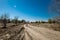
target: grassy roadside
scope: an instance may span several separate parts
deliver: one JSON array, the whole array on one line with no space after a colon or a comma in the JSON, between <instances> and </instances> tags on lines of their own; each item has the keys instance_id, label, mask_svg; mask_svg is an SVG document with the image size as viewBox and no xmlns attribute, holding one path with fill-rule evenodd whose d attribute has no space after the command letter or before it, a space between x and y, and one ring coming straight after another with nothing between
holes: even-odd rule
<instances>
[{"instance_id":1,"label":"grassy roadside","mask_svg":"<svg viewBox=\"0 0 60 40\"><path fill-rule=\"evenodd\" d=\"M56 24L51 23L53 24L45 23L39 23L41 24L37 23L34 23L30 24L30 25L38 27L43 27L51 29L56 31L60 31L60 24L54 23Z\"/></svg>"}]
</instances>

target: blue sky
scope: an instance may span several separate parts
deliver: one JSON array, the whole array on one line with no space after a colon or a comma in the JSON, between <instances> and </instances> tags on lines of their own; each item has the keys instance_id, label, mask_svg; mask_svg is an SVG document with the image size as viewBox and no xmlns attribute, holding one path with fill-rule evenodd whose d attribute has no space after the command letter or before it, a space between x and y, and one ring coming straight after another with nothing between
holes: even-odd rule
<instances>
[{"instance_id":1,"label":"blue sky","mask_svg":"<svg viewBox=\"0 0 60 40\"><path fill-rule=\"evenodd\" d=\"M5 14L3 13L7 13L7 16L9 13L10 17L11 18L15 18L13 17L18 16L20 20L23 19L28 20L26 21L31 21L42 20L46 20L50 18L51 16L48 11L48 8L50 4L51 0L0 0L0 15Z\"/></svg>"}]
</instances>

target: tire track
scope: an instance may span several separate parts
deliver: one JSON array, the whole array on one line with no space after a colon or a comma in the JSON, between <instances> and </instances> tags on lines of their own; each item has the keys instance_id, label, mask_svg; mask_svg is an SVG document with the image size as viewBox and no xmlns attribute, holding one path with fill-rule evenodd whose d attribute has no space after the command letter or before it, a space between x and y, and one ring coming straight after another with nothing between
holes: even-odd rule
<instances>
[{"instance_id":1,"label":"tire track","mask_svg":"<svg viewBox=\"0 0 60 40\"><path fill-rule=\"evenodd\" d=\"M30 26L30 28L41 34L47 38L51 40L60 40L60 37L59 39L60 36L59 36L60 32L52 30L50 30L46 28L38 27L40 28L36 27Z\"/></svg>"},{"instance_id":2,"label":"tire track","mask_svg":"<svg viewBox=\"0 0 60 40\"><path fill-rule=\"evenodd\" d=\"M30 28L25 26L26 31L30 34L28 35L31 35L33 39L34 40L50 40L39 33Z\"/></svg>"},{"instance_id":3,"label":"tire track","mask_svg":"<svg viewBox=\"0 0 60 40\"><path fill-rule=\"evenodd\" d=\"M25 34L26 32L27 37L31 40L33 40L32 36L26 31Z\"/></svg>"},{"instance_id":4,"label":"tire track","mask_svg":"<svg viewBox=\"0 0 60 40\"><path fill-rule=\"evenodd\" d=\"M20 38L24 31L24 30L23 26L17 33L9 38L9 40L16 40Z\"/></svg>"}]
</instances>

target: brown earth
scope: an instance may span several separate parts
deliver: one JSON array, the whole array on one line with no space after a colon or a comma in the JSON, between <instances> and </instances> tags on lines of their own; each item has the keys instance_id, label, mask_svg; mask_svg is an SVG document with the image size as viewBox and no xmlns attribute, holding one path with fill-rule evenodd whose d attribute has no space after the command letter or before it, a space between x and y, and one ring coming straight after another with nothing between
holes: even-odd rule
<instances>
[{"instance_id":1,"label":"brown earth","mask_svg":"<svg viewBox=\"0 0 60 40\"><path fill-rule=\"evenodd\" d=\"M16 26L15 24L7 24L7 28L4 29L3 28L0 28L0 40L60 40L60 31L55 31L55 30L49 29L50 26L48 27L48 26L46 27L46 26L43 25L39 25L39 27L37 25L31 25L31 24L20 24ZM48 27L48 28L47 27Z\"/></svg>"}]
</instances>

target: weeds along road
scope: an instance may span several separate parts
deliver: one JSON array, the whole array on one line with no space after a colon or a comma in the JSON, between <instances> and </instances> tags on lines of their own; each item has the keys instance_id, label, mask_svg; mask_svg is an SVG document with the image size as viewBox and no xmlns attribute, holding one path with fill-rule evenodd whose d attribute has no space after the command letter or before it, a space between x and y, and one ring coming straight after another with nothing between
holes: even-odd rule
<instances>
[{"instance_id":1,"label":"weeds along road","mask_svg":"<svg viewBox=\"0 0 60 40\"><path fill-rule=\"evenodd\" d=\"M24 25L25 29L25 39L28 40L60 40L60 32L48 29L49 28L37 27L29 25L25 25L27 24Z\"/></svg>"}]
</instances>

